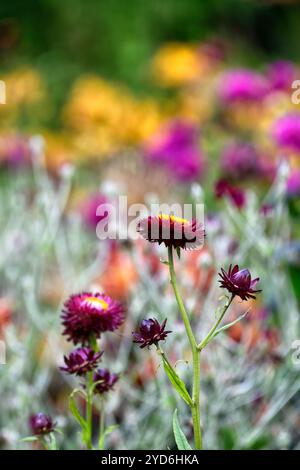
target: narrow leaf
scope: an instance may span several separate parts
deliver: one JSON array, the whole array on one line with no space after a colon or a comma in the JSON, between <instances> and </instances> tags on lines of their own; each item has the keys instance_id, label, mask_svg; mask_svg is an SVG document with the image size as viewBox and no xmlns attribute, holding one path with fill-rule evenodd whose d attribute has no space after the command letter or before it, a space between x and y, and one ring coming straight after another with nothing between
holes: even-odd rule
<instances>
[{"instance_id":1,"label":"narrow leaf","mask_svg":"<svg viewBox=\"0 0 300 470\"><path fill-rule=\"evenodd\" d=\"M178 419L177 412L177 408L174 412L173 417L173 431L175 440L178 450L192 450L192 448L188 442L180 426Z\"/></svg>"},{"instance_id":2,"label":"narrow leaf","mask_svg":"<svg viewBox=\"0 0 300 470\"><path fill-rule=\"evenodd\" d=\"M213 336L211 337L213 338L219 334L220 333L226 330L232 326L240 321L249 313L250 309L249 308L246 312L233 321L227 324L226 324L215 331Z\"/></svg>"},{"instance_id":3,"label":"narrow leaf","mask_svg":"<svg viewBox=\"0 0 300 470\"><path fill-rule=\"evenodd\" d=\"M20 442L33 442L38 440L39 439L35 436L31 436L24 438L20 439Z\"/></svg>"},{"instance_id":4,"label":"narrow leaf","mask_svg":"<svg viewBox=\"0 0 300 470\"><path fill-rule=\"evenodd\" d=\"M69 404L70 410L77 421L80 425L83 431L86 432L87 432L87 424L85 420L81 415L75 402L74 396L76 392L76 390L74 390L70 396L69 400Z\"/></svg>"},{"instance_id":5,"label":"narrow leaf","mask_svg":"<svg viewBox=\"0 0 300 470\"><path fill-rule=\"evenodd\" d=\"M105 429L105 430L102 434L99 439L99 450L104 450L105 442L105 437L112 433L112 432L120 426L117 425L112 425Z\"/></svg>"},{"instance_id":6,"label":"narrow leaf","mask_svg":"<svg viewBox=\"0 0 300 470\"><path fill-rule=\"evenodd\" d=\"M171 366L167 360L163 357L163 361L164 369L171 383L174 388L179 394L184 401L190 406L192 406L192 400L186 388L185 384L180 378L173 368Z\"/></svg>"}]
</instances>

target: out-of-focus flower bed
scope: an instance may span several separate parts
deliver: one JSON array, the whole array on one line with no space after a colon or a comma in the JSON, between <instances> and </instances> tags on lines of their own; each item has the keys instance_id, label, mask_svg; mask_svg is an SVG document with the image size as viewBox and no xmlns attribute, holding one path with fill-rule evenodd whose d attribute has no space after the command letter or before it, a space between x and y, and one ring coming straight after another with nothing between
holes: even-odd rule
<instances>
[{"instance_id":1,"label":"out-of-focus flower bed","mask_svg":"<svg viewBox=\"0 0 300 470\"><path fill-rule=\"evenodd\" d=\"M116 205L118 195L127 195L129 203L204 203L206 215L206 241L203 250L185 253L177 267L179 279L199 338L212 323L214 307L218 299L217 270L232 263L248 266L261 278L262 293L256 302L236 303L230 321L250 309L246 317L219 337L203 356L201 405L206 448L246 449L263 448L300 448L299 364L293 355L294 341L299 340L300 262L299 222L300 210L300 106L291 101L291 83L300 77L299 65L281 59L255 69L232 65L230 56L219 40L199 44L169 43L158 50L148 68L154 86L165 91L160 98L136 94L119 83L113 83L98 75L81 76L73 83L60 112L61 125L57 131L43 126L51 107L46 81L36 70L25 66L0 77L6 82L7 104L0 107L1 250L0 337L6 344L7 364L0 366L1 395L0 444L1 448L27 448L35 444L21 443L20 439L28 434L28 416L41 410L53 415L65 435L57 437L62 448L79 448L77 425L69 418L67 402L74 378L62 374L58 367L69 346L61 336L60 313L63 301L72 293L96 289L122 301L127 307L126 320L120 331L103 338L105 350L120 378L106 402L108 422L119 426L108 439L112 449L160 449L174 446L171 425L165 418L170 409L185 407L183 403L176 403L172 390L167 384L156 356L133 347L131 333L142 319L155 315L161 322L167 317L173 333L164 346L173 362L178 360L180 350L187 346L170 288L167 269L160 261L163 251L140 241L99 241L96 236L97 206L106 201ZM186 363L177 363L181 376L188 375L190 357L186 354ZM191 422L182 419L186 435L191 436Z\"/></svg>"}]
</instances>

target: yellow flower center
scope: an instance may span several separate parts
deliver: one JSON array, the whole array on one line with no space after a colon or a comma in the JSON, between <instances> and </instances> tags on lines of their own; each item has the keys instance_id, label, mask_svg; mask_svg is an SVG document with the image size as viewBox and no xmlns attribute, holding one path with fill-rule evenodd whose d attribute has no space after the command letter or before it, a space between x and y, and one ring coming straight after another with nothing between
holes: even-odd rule
<instances>
[{"instance_id":1,"label":"yellow flower center","mask_svg":"<svg viewBox=\"0 0 300 470\"><path fill-rule=\"evenodd\" d=\"M159 217L160 219L169 220L167 221L171 220L173 222L177 222L181 224L189 223L188 222L188 220L183 218L178 217L173 215L169 215L161 213L160 212Z\"/></svg>"},{"instance_id":2,"label":"yellow flower center","mask_svg":"<svg viewBox=\"0 0 300 470\"><path fill-rule=\"evenodd\" d=\"M86 297L85 301L93 305L91 306L99 307L100 305L102 309L106 310L108 307L108 303L102 299L94 296L88 296L90 297Z\"/></svg>"}]
</instances>

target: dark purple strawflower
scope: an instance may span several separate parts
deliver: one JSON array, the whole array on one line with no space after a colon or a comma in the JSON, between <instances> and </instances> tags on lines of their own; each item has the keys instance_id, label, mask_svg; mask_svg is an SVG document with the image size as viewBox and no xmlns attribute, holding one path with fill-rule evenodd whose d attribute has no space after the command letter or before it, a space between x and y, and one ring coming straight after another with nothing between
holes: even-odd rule
<instances>
[{"instance_id":1,"label":"dark purple strawflower","mask_svg":"<svg viewBox=\"0 0 300 470\"><path fill-rule=\"evenodd\" d=\"M229 103L244 101L258 101L265 97L268 91L268 83L264 76L252 70L246 69L234 69L226 72L221 76L219 84L219 95L224 102Z\"/></svg>"},{"instance_id":2,"label":"dark purple strawflower","mask_svg":"<svg viewBox=\"0 0 300 470\"><path fill-rule=\"evenodd\" d=\"M101 369L99 368L94 372L93 377L93 381L96 385L95 386L95 393L103 394L111 390L117 381L118 381L119 377L116 373L112 373L107 369Z\"/></svg>"},{"instance_id":3,"label":"dark purple strawflower","mask_svg":"<svg viewBox=\"0 0 300 470\"><path fill-rule=\"evenodd\" d=\"M245 205L246 201L246 197L244 191L238 187L234 186L227 181L223 179L220 179L215 185L215 194L218 199L220 199L226 197L239 209L242 209Z\"/></svg>"},{"instance_id":4,"label":"dark purple strawflower","mask_svg":"<svg viewBox=\"0 0 300 470\"><path fill-rule=\"evenodd\" d=\"M250 298L254 299L256 298L253 294L260 292L262 290L254 290L254 288L258 282L259 278L252 280L251 277L250 270L246 269L239 270L239 266L235 265L233 269L231 264L227 273L222 267L221 269L221 273L219 273L221 280L218 282L222 283L220 287L227 289L231 294L239 296L243 300L247 300Z\"/></svg>"},{"instance_id":5,"label":"dark purple strawflower","mask_svg":"<svg viewBox=\"0 0 300 470\"><path fill-rule=\"evenodd\" d=\"M156 319L149 318L151 319L144 319L141 324L138 332L132 332L134 338L133 342L142 345L139 347L144 348L153 344L157 345L159 341L165 340L166 336L172 331L165 331L167 320L166 318L161 325Z\"/></svg>"},{"instance_id":6,"label":"dark purple strawflower","mask_svg":"<svg viewBox=\"0 0 300 470\"><path fill-rule=\"evenodd\" d=\"M150 242L160 244L164 243L166 247L180 248L188 250L195 250L203 247L205 232L202 224L194 219L190 221L173 215L161 214L157 216L150 216L141 220L137 226L137 230L141 235L142 237Z\"/></svg>"},{"instance_id":7,"label":"dark purple strawflower","mask_svg":"<svg viewBox=\"0 0 300 470\"><path fill-rule=\"evenodd\" d=\"M125 310L121 303L104 294L83 292L85 293L73 295L65 302L62 317L62 323L65 328L63 334L65 335L76 344L81 342L83 344L88 344L91 337L98 338L102 332L111 331L115 330L123 323Z\"/></svg>"},{"instance_id":8,"label":"dark purple strawflower","mask_svg":"<svg viewBox=\"0 0 300 470\"><path fill-rule=\"evenodd\" d=\"M71 352L69 356L64 356L64 360L66 365L65 367L60 367L61 370L66 372L70 374L74 374L79 376L83 375L92 370L96 367L103 353L104 352L94 352L91 348L87 347L80 347Z\"/></svg>"},{"instance_id":9,"label":"dark purple strawflower","mask_svg":"<svg viewBox=\"0 0 300 470\"><path fill-rule=\"evenodd\" d=\"M199 140L198 129L194 124L181 120L177 120L171 122L162 128L162 130L150 140L145 150L146 156L151 163L161 165L168 169L177 180L184 183L196 180L202 175L204 168L204 158L199 146Z\"/></svg>"},{"instance_id":10,"label":"dark purple strawflower","mask_svg":"<svg viewBox=\"0 0 300 470\"><path fill-rule=\"evenodd\" d=\"M29 425L31 430L34 435L45 435L50 433L54 431L55 424L50 416L40 412L29 417Z\"/></svg>"},{"instance_id":11,"label":"dark purple strawflower","mask_svg":"<svg viewBox=\"0 0 300 470\"><path fill-rule=\"evenodd\" d=\"M300 113L290 113L280 117L275 122L272 129L272 134L277 144L281 147L300 152Z\"/></svg>"},{"instance_id":12,"label":"dark purple strawflower","mask_svg":"<svg viewBox=\"0 0 300 470\"><path fill-rule=\"evenodd\" d=\"M255 176L260 176L260 165L258 152L252 144L245 142L240 142L236 141L238 142L233 142L227 145L224 149L221 156L221 164L223 173L231 179L239 180L244 179Z\"/></svg>"}]
</instances>

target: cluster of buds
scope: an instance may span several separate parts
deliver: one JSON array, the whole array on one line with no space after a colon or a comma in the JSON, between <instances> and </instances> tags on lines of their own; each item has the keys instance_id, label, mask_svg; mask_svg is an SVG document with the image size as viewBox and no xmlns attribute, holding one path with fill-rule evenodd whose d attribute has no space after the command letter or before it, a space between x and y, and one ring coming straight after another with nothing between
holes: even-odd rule
<instances>
[{"instance_id":1,"label":"cluster of buds","mask_svg":"<svg viewBox=\"0 0 300 470\"><path fill-rule=\"evenodd\" d=\"M73 295L65 302L62 314L63 334L71 341L76 345L80 343L82 347L78 347L67 356L64 357L65 366L59 368L63 371L70 374L80 376L84 376L88 373L93 372L93 379L95 383L94 392L102 394L111 390L118 379L117 374L112 374L105 369L96 369L99 363L103 354L103 352L97 350L97 341L102 333L109 331L115 331L123 323L124 319L125 309L121 303L104 294L85 292L84 293Z\"/></svg>"},{"instance_id":2,"label":"cluster of buds","mask_svg":"<svg viewBox=\"0 0 300 470\"><path fill-rule=\"evenodd\" d=\"M92 381L92 393L102 395L112 390L119 377L117 374L111 373L108 369L98 368L103 352L98 349L97 341L102 333L109 331L114 331L121 326L124 320L125 310L121 303L104 294L85 292L75 295L71 295L64 305L62 315L63 335L76 346L69 354L64 356L64 365L60 367L60 370L66 373L83 378L88 382L87 377L90 377ZM29 417L29 425L34 435L41 439L46 435L50 434L55 430L53 421L51 417L43 413L38 413ZM86 384L83 384L84 388L88 388Z\"/></svg>"}]
</instances>

